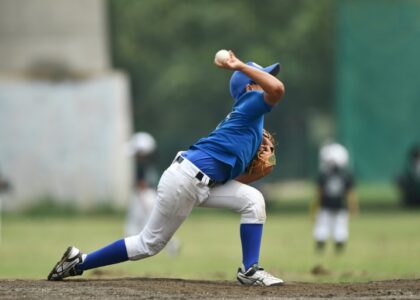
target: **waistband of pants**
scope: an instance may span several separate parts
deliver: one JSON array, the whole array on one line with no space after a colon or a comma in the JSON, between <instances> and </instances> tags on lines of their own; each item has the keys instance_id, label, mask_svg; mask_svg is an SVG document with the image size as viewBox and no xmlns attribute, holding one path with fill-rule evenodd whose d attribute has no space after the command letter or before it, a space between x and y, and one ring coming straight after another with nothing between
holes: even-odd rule
<instances>
[{"instance_id":1,"label":"waistband of pants","mask_svg":"<svg viewBox=\"0 0 420 300\"><path fill-rule=\"evenodd\" d=\"M179 163L177 164L183 165L184 169L187 173L193 177L194 177L209 187L214 187L217 183L217 182L213 180L201 171L191 162L187 159L179 155L175 158L174 163Z\"/></svg>"}]
</instances>

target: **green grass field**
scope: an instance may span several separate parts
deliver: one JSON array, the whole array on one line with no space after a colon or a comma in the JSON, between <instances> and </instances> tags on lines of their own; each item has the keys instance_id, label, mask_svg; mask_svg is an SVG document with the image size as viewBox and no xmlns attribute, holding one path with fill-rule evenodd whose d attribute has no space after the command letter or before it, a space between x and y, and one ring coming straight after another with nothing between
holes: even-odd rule
<instances>
[{"instance_id":1,"label":"green grass field","mask_svg":"<svg viewBox=\"0 0 420 300\"><path fill-rule=\"evenodd\" d=\"M420 211L404 210L386 200L382 206L379 200L374 206L371 201L362 206L361 214L351 220L350 231L350 241L346 250L342 255L335 255L331 244L324 255L314 253L312 235L312 224L305 208L306 202L296 200L295 206L290 206L287 201L269 205L268 218L265 228L260 263L268 270L288 281L346 282L420 277ZM77 246L83 251L89 252L122 237L124 215L116 213L98 215L78 214L62 217L51 215L5 215L2 220L2 239L0 245L0 278L28 278L41 279L46 277L51 268L69 244ZM138 276L217 280L234 280L236 269L241 262L239 232L239 216L229 212L205 209L196 209L179 230L176 235L182 243L181 254L175 258L169 257L165 251L149 259L102 268L101 272L87 271L86 276L98 276L117 277ZM310 271L318 263L331 271L328 275L318 276L312 275Z\"/></svg>"}]
</instances>

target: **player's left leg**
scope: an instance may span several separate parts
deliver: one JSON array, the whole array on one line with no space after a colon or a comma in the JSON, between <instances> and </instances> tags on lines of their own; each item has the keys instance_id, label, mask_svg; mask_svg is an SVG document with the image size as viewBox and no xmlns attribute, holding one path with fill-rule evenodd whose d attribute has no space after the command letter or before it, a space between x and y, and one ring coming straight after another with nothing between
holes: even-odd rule
<instances>
[{"instance_id":1,"label":"player's left leg","mask_svg":"<svg viewBox=\"0 0 420 300\"><path fill-rule=\"evenodd\" d=\"M259 191L252 187L232 180L223 185L218 186L212 189L211 190L209 198L200 205L201 207L214 208L225 208L241 213L240 228L240 234L242 243L243 257L243 263L246 269L253 265L258 263L261 243L262 229L266 219L265 209L265 205L263 197Z\"/></svg>"},{"instance_id":2,"label":"player's left leg","mask_svg":"<svg viewBox=\"0 0 420 300\"><path fill-rule=\"evenodd\" d=\"M265 202L262 194L256 189L248 185L232 180L222 185L218 186L211 189L209 198L199 205L202 207L215 208L226 208L232 210L241 214L240 236L242 247L242 262L243 266L238 271L238 279L242 284L251 285L266 285L264 286L283 284L282 280L271 275L259 267L259 261L261 242L263 230L263 225L266 219Z\"/></svg>"}]
</instances>

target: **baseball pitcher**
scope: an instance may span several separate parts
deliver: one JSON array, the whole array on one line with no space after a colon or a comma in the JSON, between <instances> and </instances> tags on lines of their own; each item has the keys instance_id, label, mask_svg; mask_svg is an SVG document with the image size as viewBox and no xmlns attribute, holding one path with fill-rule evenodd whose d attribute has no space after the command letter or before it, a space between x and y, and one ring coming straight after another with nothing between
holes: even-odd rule
<instances>
[{"instance_id":1,"label":"baseball pitcher","mask_svg":"<svg viewBox=\"0 0 420 300\"><path fill-rule=\"evenodd\" d=\"M61 259L54 267L48 276L48 280L60 280L69 276L80 275L86 270L126 261L143 259L154 255L161 251L191 212L194 207L223 208L232 210L240 214L240 235L242 247L242 265L237 272L237 280L244 285L258 285L265 286L280 285L284 281L263 270L259 264L259 259L263 225L266 221L265 202L261 192L247 184L269 174L274 164L274 145L267 134L263 135L264 115L272 110L284 95L284 84L275 77L280 69L280 65L276 63L264 68L254 62L244 63L230 50L228 58L223 61L215 60L216 67L234 71L230 81L230 92L234 101L232 109L227 115L209 135L197 141L185 151L177 153L172 163L161 176L157 190L158 197L150 218L141 233L117 241L86 255L74 246L69 247Z\"/></svg>"}]
</instances>

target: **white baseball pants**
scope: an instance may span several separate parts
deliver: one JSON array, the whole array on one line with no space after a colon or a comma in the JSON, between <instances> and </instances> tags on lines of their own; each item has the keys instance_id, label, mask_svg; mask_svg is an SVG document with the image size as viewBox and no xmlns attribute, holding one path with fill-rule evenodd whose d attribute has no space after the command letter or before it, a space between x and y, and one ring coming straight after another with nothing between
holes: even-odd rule
<instances>
[{"instance_id":1,"label":"white baseball pants","mask_svg":"<svg viewBox=\"0 0 420 300\"><path fill-rule=\"evenodd\" d=\"M204 177L201 182L195 176L200 171L196 166L185 158L181 163L175 162L164 172L160 180L157 191L158 195L156 204L153 209L152 213L145 227L139 234L125 238L125 242L128 254L129 260L136 260L152 256L160 252L171 238L175 232L196 206L212 208L228 208L241 214L241 223L261 224L265 223L266 218L264 198L258 190L248 185L232 180L229 181L224 184L209 188L206 184L208 177Z\"/></svg>"},{"instance_id":2,"label":"white baseball pants","mask_svg":"<svg viewBox=\"0 0 420 300\"><path fill-rule=\"evenodd\" d=\"M140 229L144 228L149 217L153 209L157 196L157 194L155 190L151 188L145 188L140 191L136 186L135 192L134 190L130 201L126 220L125 229L125 234L129 236L129 235L133 235L138 233Z\"/></svg>"},{"instance_id":3,"label":"white baseball pants","mask_svg":"<svg viewBox=\"0 0 420 300\"><path fill-rule=\"evenodd\" d=\"M334 241L339 243L346 242L349 234L348 229L348 211L343 209L339 210L329 210L322 207L317 214L316 221L313 234L316 241L325 242L331 237L332 237Z\"/></svg>"}]
</instances>

